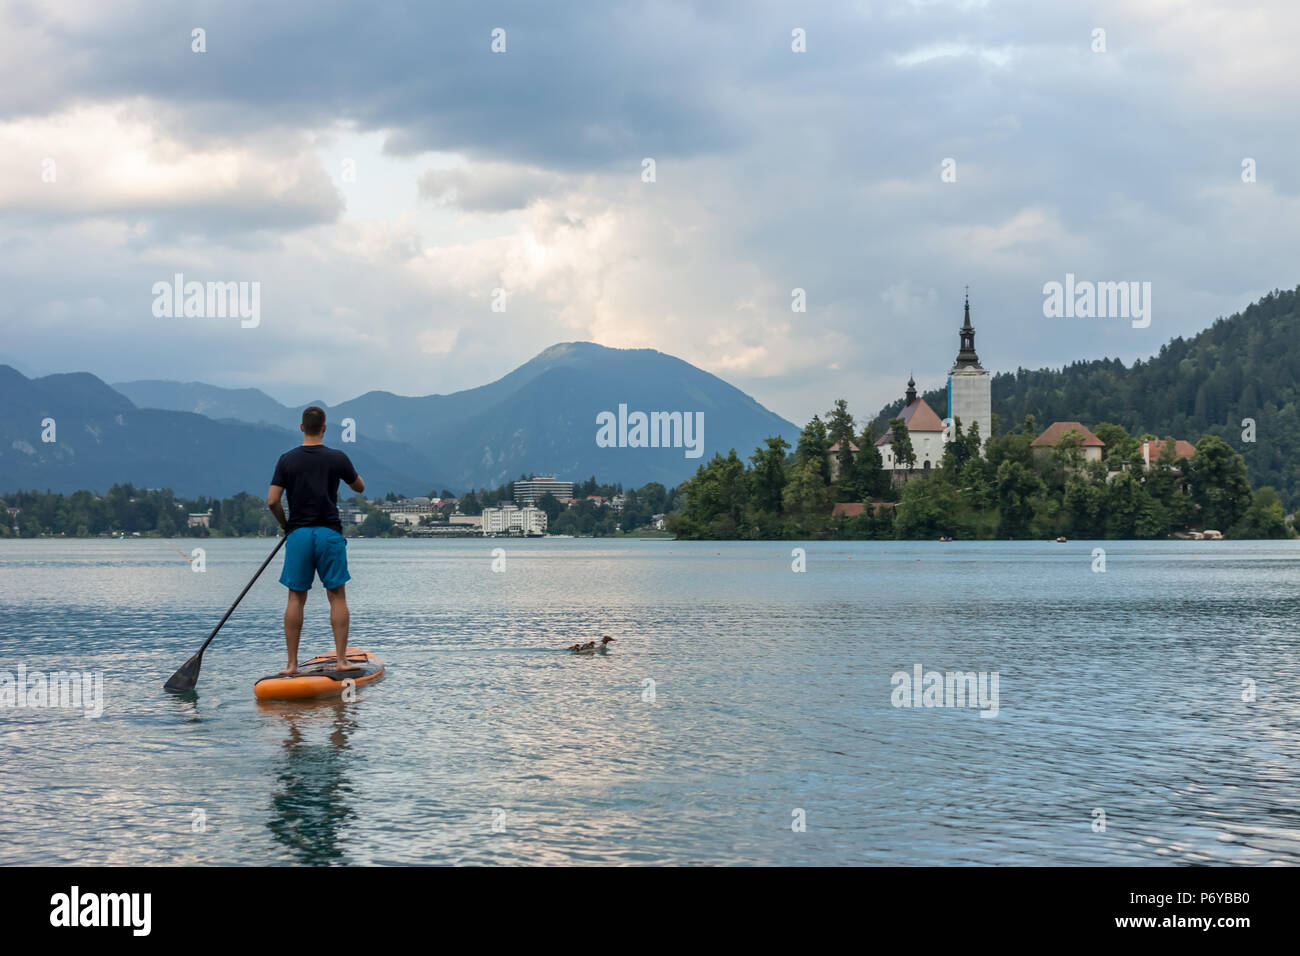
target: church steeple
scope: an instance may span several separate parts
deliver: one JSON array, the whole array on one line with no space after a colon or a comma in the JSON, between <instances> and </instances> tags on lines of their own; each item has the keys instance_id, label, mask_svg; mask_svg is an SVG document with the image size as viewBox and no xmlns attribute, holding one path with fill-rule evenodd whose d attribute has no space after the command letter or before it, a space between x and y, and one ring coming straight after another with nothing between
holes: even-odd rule
<instances>
[{"instance_id":1,"label":"church steeple","mask_svg":"<svg viewBox=\"0 0 1300 956\"><path fill-rule=\"evenodd\" d=\"M905 393L906 397L906 404L910 405L917 400L917 394L913 377L909 375L908 386Z\"/></svg>"},{"instance_id":2,"label":"church steeple","mask_svg":"<svg viewBox=\"0 0 1300 956\"><path fill-rule=\"evenodd\" d=\"M957 367L966 367L981 368L974 344L975 330L971 324L970 315L969 298L968 291L965 298L964 317L964 323L959 331L960 341L960 349L955 363Z\"/></svg>"}]
</instances>

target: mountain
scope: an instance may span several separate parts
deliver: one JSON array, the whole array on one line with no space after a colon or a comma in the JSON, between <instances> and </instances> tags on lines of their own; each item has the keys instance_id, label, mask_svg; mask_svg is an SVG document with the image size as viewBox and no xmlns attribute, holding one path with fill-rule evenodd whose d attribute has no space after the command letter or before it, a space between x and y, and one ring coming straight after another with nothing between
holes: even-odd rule
<instances>
[{"instance_id":1,"label":"mountain","mask_svg":"<svg viewBox=\"0 0 1300 956\"><path fill-rule=\"evenodd\" d=\"M170 487L181 496L227 496L242 491L264 495L278 455L301 442L301 435L284 428L231 421L220 422L189 412L138 408L131 400L89 373L60 374L31 379L6 364L0 369L0 491L31 489L69 492L84 489L102 492L114 484L128 482L141 487ZM436 484L432 462L410 448L393 443L374 443L348 452L359 472L367 479L367 493L425 493ZM42 442L43 420L54 419L55 443Z\"/></svg>"},{"instance_id":2,"label":"mountain","mask_svg":"<svg viewBox=\"0 0 1300 956\"><path fill-rule=\"evenodd\" d=\"M671 486L694 473L696 467L716 453L735 449L746 456L769 435L781 434L793 443L799 430L728 383L677 358L649 349L613 349L586 342L556 344L493 383L454 393L411 397L375 390L326 409L334 428L345 418L355 419L359 444L380 440L403 443L430 457L451 488L493 487L527 472L578 480L592 475L636 487L653 480ZM280 405L257 389L223 389L199 383L133 382L118 386L134 402L250 422L296 424L301 409ZM598 448L596 415L603 411L617 413L621 403L630 411L704 412L703 457L687 459L682 448Z\"/></svg>"},{"instance_id":3,"label":"mountain","mask_svg":"<svg viewBox=\"0 0 1300 956\"><path fill-rule=\"evenodd\" d=\"M257 424L261 423L287 425L293 421L293 411L256 388L234 389L221 388L198 382L183 383L159 380L143 380L112 384L114 389L127 397L138 407L192 412L216 420L232 419Z\"/></svg>"},{"instance_id":4,"label":"mountain","mask_svg":"<svg viewBox=\"0 0 1300 956\"><path fill-rule=\"evenodd\" d=\"M993 408L1003 430L1018 429L1030 413L1040 429L1057 420L1079 421L1091 427L1101 422L1120 424L1132 435L1148 433L1196 442L1205 433L1222 438L1243 455L1254 487L1274 486L1290 509L1300 502L1300 292L1300 287L1290 291L1274 291L1239 313L1218 320L1194 337L1172 339L1157 355L1127 367L1118 358L1077 362L1060 369L1018 370L994 375L992 383ZM924 392L923 398L936 409L947 408L944 388ZM896 415L902 400L881 410L877 427ZM1243 418L1255 421L1255 442L1243 440Z\"/></svg>"}]
</instances>

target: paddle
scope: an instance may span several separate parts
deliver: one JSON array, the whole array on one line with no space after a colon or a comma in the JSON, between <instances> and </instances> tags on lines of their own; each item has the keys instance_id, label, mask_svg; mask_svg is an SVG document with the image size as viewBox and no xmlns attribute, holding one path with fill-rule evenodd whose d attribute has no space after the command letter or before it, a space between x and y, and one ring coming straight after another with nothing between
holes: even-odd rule
<instances>
[{"instance_id":1,"label":"paddle","mask_svg":"<svg viewBox=\"0 0 1300 956\"><path fill-rule=\"evenodd\" d=\"M227 611L200 648L164 685L164 690L173 693L181 693L195 689L199 675L203 653L238 605L278 552L288 536L281 536L273 550Z\"/></svg>"}]
</instances>

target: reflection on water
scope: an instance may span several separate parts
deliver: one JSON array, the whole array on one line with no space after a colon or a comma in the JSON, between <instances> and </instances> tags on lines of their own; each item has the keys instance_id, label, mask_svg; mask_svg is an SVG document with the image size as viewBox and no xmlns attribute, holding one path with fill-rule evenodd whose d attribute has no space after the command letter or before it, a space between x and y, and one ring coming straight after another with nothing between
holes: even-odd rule
<instances>
[{"instance_id":1,"label":"reflection on water","mask_svg":"<svg viewBox=\"0 0 1300 956\"><path fill-rule=\"evenodd\" d=\"M271 815L265 824L276 841L293 853L295 863L307 864L338 864L348 862L342 831L358 816L349 803L352 791L346 770L354 756L348 737L357 727L348 705L339 699L319 702L277 703L258 702L258 710L270 712L281 721L284 732L281 763L270 800Z\"/></svg>"},{"instance_id":2,"label":"reflection on water","mask_svg":"<svg viewBox=\"0 0 1300 956\"><path fill-rule=\"evenodd\" d=\"M66 710L0 707L0 864L769 863L1055 864L1300 863L1300 631L1300 542L807 543L807 572L791 572L791 542L693 545L669 541L507 541L507 572L492 573L492 541L361 541L349 546L353 645L377 652L389 668L382 684L360 688L357 702L256 703L251 684L282 665L282 590L269 574L253 588L207 652L197 693L178 699L160 686L195 650L265 555L266 541L210 541L203 575L152 541L0 541L0 670L103 672L106 709L99 720ZM893 673L916 669L1000 674L998 715L990 720L967 708L892 707ZM302 653L331 648L325 594L315 590L308 601ZM607 657L574 657L562 648L607 634L617 639ZM1093 573L1092 549L1107 548L1106 573ZM793 811L802 810L806 831L792 831Z\"/></svg>"}]
</instances>

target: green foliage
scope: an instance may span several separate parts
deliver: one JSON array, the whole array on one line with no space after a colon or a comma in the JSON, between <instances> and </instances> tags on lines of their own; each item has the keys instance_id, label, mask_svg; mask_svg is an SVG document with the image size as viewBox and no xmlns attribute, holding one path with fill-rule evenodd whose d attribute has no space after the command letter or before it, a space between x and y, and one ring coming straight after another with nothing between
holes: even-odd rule
<instances>
[{"instance_id":1,"label":"green foliage","mask_svg":"<svg viewBox=\"0 0 1300 956\"><path fill-rule=\"evenodd\" d=\"M906 423L900 418L890 419L889 426L891 431L890 442L894 465L904 467L909 474L914 468L917 460Z\"/></svg>"},{"instance_id":2,"label":"green foliage","mask_svg":"<svg viewBox=\"0 0 1300 956\"><path fill-rule=\"evenodd\" d=\"M557 519L564 509L564 505L550 492L546 492L536 500L535 505L547 515L548 523L548 527Z\"/></svg>"},{"instance_id":3,"label":"green foliage","mask_svg":"<svg viewBox=\"0 0 1300 956\"><path fill-rule=\"evenodd\" d=\"M896 537L902 539L936 539L942 536L964 536L969 529L968 524L964 528L959 516L963 509L958 490L944 481L932 479L918 479L910 482L905 486L895 515L894 528Z\"/></svg>"},{"instance_id":4,"label":"green foliage","mask_svg":"<svg viewBox=\"0 0 1300 956\"><path fill-rule=\"evenodd\" d=\"M1202 438L1190 463L1190 480L1195 502L1200 508L1205 527L1223 530L1231 529L1244 515L1251 505L1251 490L1246 477L1246 468L1243 456L1217 437L1209 435Z\"/></svg>"},{"instance_id":5,"label":"green foliage","mask_svg":"<svg viewBox=\"0 0 1300 956\"><path fill-rule=\"evenodd\" d=\"M1230 536L1236 538L1267 539L1279 539L1293 536L1285 521L1282 503L1275 489L1267 486L1255 492L1251 504L1241 519L1231 530Z\"/></svg>"},{"instance_id":6,"label":"green foliage","mask_svg":"<svg viewBox=\"0 0 1300 956\"><path fill-rule=\"evenodd\" d=\"M128 484L113 487L103 497L84 490L69 495L35 492L17 492L0 499L0 537L22 537L45 535L87 536L133 534L175 537L278 535L279 527L260 496L241 493L229 498L177 499L169 489L140 490ZM680 493L653 481L637 491L628 491L622 513L583 500L568 508L548 493L538 500L538 506L547 513L550 532L580 535L606 535L633 531L650 525L653 515L667 513L680 506ZM360 525L345 525L344 532L369 537L394 537L406 535L407 530L361 496L353 496L351 502L366 514ZM513 493L513 482L488 492L470 492L460 498L461 513L481 514L484 499L496 502L508 499L505 492ZM210 512L209 527L187 525L188 514ZM618 494L622 485L598 485L593 481L581 485ZM447 522L445 513L421 518L421 526ZM9 508L19 509L17 515L10 515Z\"/></svg>"},{"instance_id":7,"label":"green foliage","mask_svg":"<svg viewBox=\"0 0 1300 956\"><path fill-rule=\"evenodd\" d=\"M1120 425L1098 425L1122 451L1108 462L1086 460L1079 435L1067 435L1056 447L1035 456L1029 442L1039 433L1036 418L1027 415L1021 430L1004 434L998 429L983 443L975 429L965 433L957 421L940 467L902 482L897 509L879 507L889 473L882 472L871 425L864 428L855 460L839 459L839 476L834 483L812 454L820 446L824 461L831 458L829 436L852 434L852 418L841 400L823 424L817 417L805 428L796 454L787 460L785 442L771 438L750 457L748 471L733 450L727 457L717 455L681 487L683 510L670 520L670 529L682 538L721 539L835 538L839 539L1036 538L1162 538L1199 527L1219 527L1234 537L1284 537L1289 535L1280 498L1271 488L1252 497L1241 455L1211 435L1201 438L1193 460L1175 459L1175 441L1166 438L1159 455L1146 469L1133 451L1139 446ZM835 502L866 502L863 514L830 517ZM896 451L906 452L907 427L895 418L891 423Z\"/></svg>"},{"instance_id":8,"label":"green foliage","mask_svg":"<svg viewBox=\"0 0 1300 956\"><path fill-rule=\"evenodd\" d=\"M1150 359L1127 366L1117 358L1078 362L1059 369L1025 370L995 374L992 383L993 411L1000 422L1017 422L1032 414L1038 422L1070 421L1099 422L1092 430L1106 443L1106 461L1135 460L1140 434L1171 435L1195 442L1195 436L1212 434L1243 455L1255 487L1273 486L1286 509L1300 505L1300 351L1293 342L1300 323L1300 290L1274 291L1230 318L1221 319L1192 338L1174 338ZM902 408L902 400L883 408L874 423L879 428ZM941 388L922 395L935 408L947 400ZM1254 442L1243 439L1244 418L1255 421Z\"/></svg>"},{"instance_id":9,"label":"green foliage","mask_svg":"<svg viewBox=\"0 0 1300 956\"><path fill-rule=\"evenodd\" d=\"M1043 490L1043 483L1034 471L1018 461L1007 459L998 466L995 485L996 498L999 514L998 536L1002 538L1021 538L1030 536L1030 523L1034 513L1033 498Z\"/></svg>"}]
</instances>

